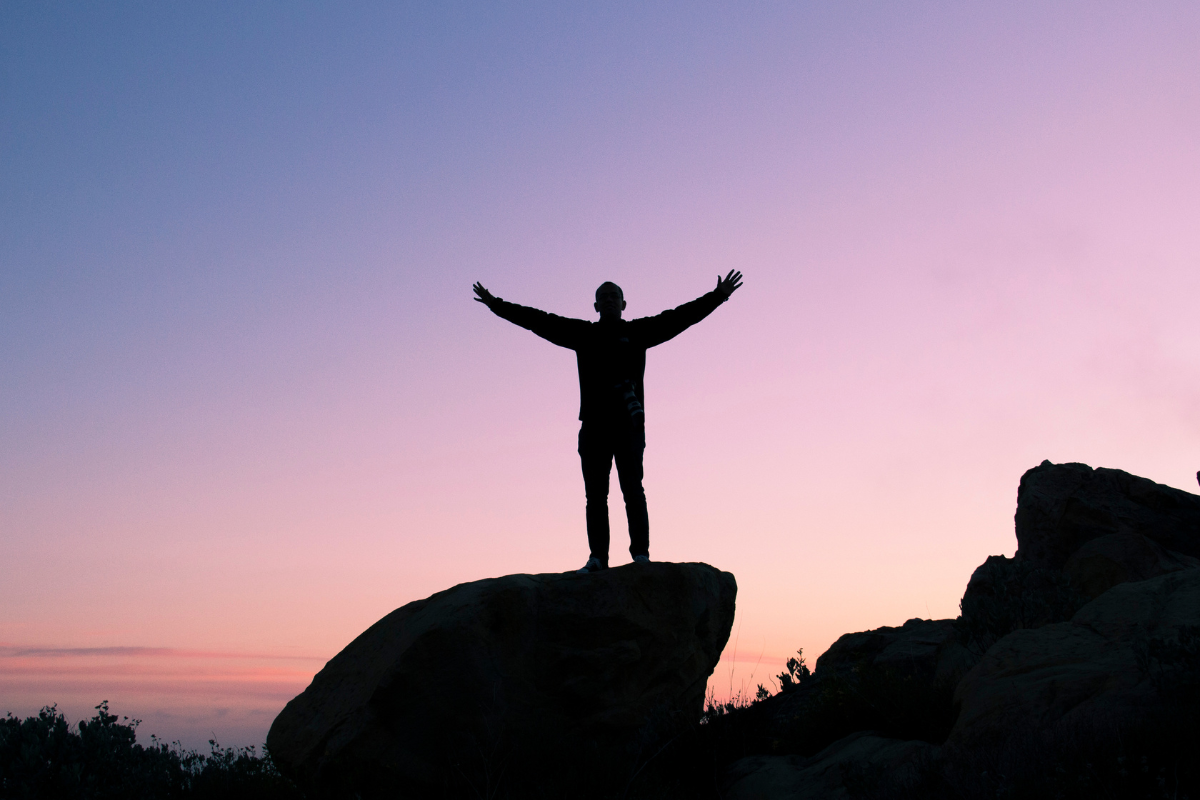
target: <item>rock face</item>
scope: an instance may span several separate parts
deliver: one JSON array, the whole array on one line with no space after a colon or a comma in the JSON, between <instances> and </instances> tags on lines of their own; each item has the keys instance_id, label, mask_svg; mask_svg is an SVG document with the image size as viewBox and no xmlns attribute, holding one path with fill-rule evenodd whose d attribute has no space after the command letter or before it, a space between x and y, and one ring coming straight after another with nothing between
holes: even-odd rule
<instances>
[{"instance_id":1,"label":"rock face","mask_svg":"<svg viewBox=\"0 0 1200 800\"><path fill-rule=\"evenodd\" d=\"M973 572L960 604L961 614L956 624L973 654L981 655L1000 638L1017 629L1035 628L1068 620L1088 599L1062 570L1043 568L1027 561L1001 556L990 556Z\"/></svg>"},{"instance_id":2,"label":"rock face","mask_svg":"<svg viewBox=\"0 0 1200 800\"><path fill-rule=\"evenodd\" d=\"M1049 569L1062 569L1072 554L1088 541L1112 534L1134 534L1146 537L1166 550L1200 558L1200 497L1115 469L1094 469L1084 464L1053 464L1045 460L1041 465L1026 472L1020 481L1016 518L1017 558Z\"/></svg>"},{"instance_id":3,"label":"rock face","mask_svg":"<svg viewBox=\"0 0 1200 800\"><path fill-rule=\"evenodd\" d=\"M367 630L330 661L303 693L290 702L272 725L267 743L280 769L312 793L325 796L422 797L473 790L486 797L503 781L512 788L529 769L536 769L543 789L556 772L626 779L672 726L696 723L702 711L705 687L731 631L737 589L733 576L703 564L656 563L615 568L596 574L515 575L460 585L394 611Z\"/></svg>"},{"instance_id":4,"label":"rock face","mask_svg":"<svg viewBox=\"0 0 1200 800\"><path fill-rule=\"evenodd\" d=\"M954 620L911 619L899 627L884 627L864 632L844 634L817 660L816 675L821 678L831 675L847 676L870 669L890 671L897 675L914 677L929 681L957 681L975 662L956 639Z\"/></svg>"},{"instance_id":5,"label":"rock face","mask_svg":"<svg viewBox=\"0 0 1200 800\"><path fill-rule=\"evenodd\" d=\"M810 759L799 756L750 756L735 762L728 770L721 797L730 800L835 800L854 796L851 792L856 783L867 784L880 773L895 773L935 749L932 745L919 741L904 741L882 737L870 732L858 732L833 743Z\"/></svg>"},{"instance_id":6,"label":"rock face","mask_svg":"<svg viewBox=\"0 0 1200 800\"><path fill-rule=\"evenodd\" d=\"M1114 533L1088 541L1068 558L1064 570L1073 585L1088 598L1094 598L1120 583L1143 580L1172 572L1200 567L1200 559L1165 549L1150 538L1137 533Z\"/></svg>"},{"instance_id":7,"label":"rock face","mask_svg":"<svg viewBox=\"0 0 1200 800\"><path fill-rule=\"evenodd\" d=\"M1069 622L1015 631L996 643L958 685L954 698L962 707L948 743L961 747L987 745L1018 731L1046 729L1060 723L1119 723L1134 721L1141 712L1168 701L1155 686L1156 671L1146 662L1147 642L1178 642L1200 623L1200 568L1117 585L1080 609Z\"/></svg>"}]
</instances>

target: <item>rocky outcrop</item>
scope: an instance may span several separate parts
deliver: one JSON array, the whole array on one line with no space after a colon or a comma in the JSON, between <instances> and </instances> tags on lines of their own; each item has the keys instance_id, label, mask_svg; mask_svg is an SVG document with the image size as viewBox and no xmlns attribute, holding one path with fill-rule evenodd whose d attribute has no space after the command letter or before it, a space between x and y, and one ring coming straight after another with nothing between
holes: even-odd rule
<instances>
[{"instance_id":1,"label":"rocky outcrop","mask_svg":"<svg viewBox=\"0 0 1200 800\"><path fill-rule=\"evenodd\" d=\"M1191 569L1115 586L1079 610L1069 622L1015 631L996 643L958 685L955 696L962 709L947 744L959 747L988 745L1018 732L1047 729L1060 724L1083 725L1092 724L1119 725L1136 721L1142 713L1173 700L1160 695L1156 681L1163 671L1154 672L1146 660L1150 642L1177 643L1200 624L1200 569Z\"/></svg>"},{"instance_id":2,"label":"rocky outcrop","mask_svg":"<svg viewBox=\"0 0 1200 800\"><path fill-rule=\"evenodd\" d=\"M1086 542L1068 558L1063 570L1072 584L1087 598L1095 598L1114 586L1126 582L1143 580L1173 572L1200 567L1200 559L1180 553L1167 550L1148 537L1140 534L1127 532L1110 534Z\"/></svg>"},{"instance_id":3,"label":"rocky outcrop","mask_svg":"<svg viewBox=\"0 0 1200 800\"><path fill-rule=\"evenodd\" d=\"M853 797L852 790L872 785L880 774L894 774L922 756L930 754L934 747L922 741L903 741L879 736L871 732L858 732L833 743L816 755L808 758L797 756L751 756L738 760L729 768L720 796L728 800L837 800Z\"/></svg>"},{"instance_id":4,"label":"rocky outcrop","mask_svg":"<svg viewBox=\"0 0 1200 800\"><path fill-rule=\"evenodd\" d=\"M379 621L332 659L304 692L289 703L272 725L267 743L279 768L313 794L328 796L419 797L493 792L503 781L507 790L534 775L543 792L560 776L590 775L588 786L627 779L672 728L694 724L700 718L707 681L728 638L733 621L736 586L733 576L703 564L656 563L621 567L594 574L514 575L464 584L400 608Z\"/></svg>"},{"instance_id":5,"label":"rocky outcrop","mask_svg":"<svg viewBox=\"0 0 1200 800\"><path fill-rule=\"evenodd\" d=\"M1094 469L1082 463L1054 464L1045 460L1041 465L1026 472L1020 481L1016 516L1017 558L1045 568L1063 569L1072 554L1089 541L1113 534L1134 534L1146 537L1166 550L1200 558L1200 497L1115 469Z\"/></svg>"},{"instance_id":6,"label":"rocky outcrop","mask_svg":"<svg viewBox=\"0 0 1200 800\"><path fill-rule=\"evenodd\" d=\"M1088 601L1122 582L1141 580L1200 565L1200 497L1116 469L1095 469L1083 464L1053 464L1046 461L1021 476L1015 522L1018 547L1014 557L990 556L972 575L962 599L960 625L973 651L981 653L1009 632L1066 621Z\"/></svg>"},{"instance_id":7,"label":"rocky outcrop","mask_svg":"<svg viewBox=\"0 0 1200 800\"><path fill-rule=\"evenodd\" d=\"M823 678L832 675L848 677L872 670L889 672L898 677L912 677L935 682L956 681L975 663L956 636L954 620L909 619L900 627L883 627L863 632L843 634L817 661L815 674Z\"/></svg>"},{"instance_id":8,"label":"rocky outcrop","mask_svg":"<svg viewBox=\"0 0 1200 800\"><path fill-rule=\"evenodd\" d=\"M844 797L851 788L848 777L884 777L857 786L908 785L898 796L923 796L911 787L955 787L961 796L1021 796L1020 781L1045 782L1032 764L1052 764L1059 755L1095 764L1090 737L1187 730L1178 726L1200 699L1200 497L1117 470L1044 462L1021 477L1016 517L1017 551L1015 557L991 556L971 575L957 620L923 620L841 636L818 660L811 677L745 711L739 740L759 750L736 761L725 771L725 796L741 798ZM1008 766L984 780L1006 758Z\"/></svg>"}]
</instances>

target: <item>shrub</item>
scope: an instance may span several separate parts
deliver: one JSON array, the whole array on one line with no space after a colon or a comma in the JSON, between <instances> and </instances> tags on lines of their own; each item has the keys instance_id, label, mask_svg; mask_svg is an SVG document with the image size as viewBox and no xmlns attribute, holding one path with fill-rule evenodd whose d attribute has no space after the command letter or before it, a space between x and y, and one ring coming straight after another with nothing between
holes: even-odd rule
<instances>
[{"instance_id":1,"label":"shrub","mask_svg":"<svg viewBox=\"0 0 1200 800\"><path fill-rule=\"evenodd\" d=\"M808 681L812 676L803 656L801 648L796 651L798 657L790 658L786 663L786 671L781 673L777 676L782 692L787 692L799 687ZM765 693L764 689L760 684L759 689L760 693ZM760 695L759 699L766 699Z\"/></svg>"},{"instance_id":2,"label":"shrub","mask_svg":"<svg viewBox=\"0 0 1200 800\"><path fill-rule=\"evenodd\" d=\"M255 748L222 748L212 740L208 756L184 749L178 743L166 744L152 736L150 745L136 744L137 721L111 714L106 700L96 707L96 714L73 729L53 705L23 720L8 714L0 723L0 799L62 798L66 800L165 800L174 798L236 800L249 797L276 800L301 797L295 787L280 775L266 751L260 757Z\"/></svg>"}]
</instances>

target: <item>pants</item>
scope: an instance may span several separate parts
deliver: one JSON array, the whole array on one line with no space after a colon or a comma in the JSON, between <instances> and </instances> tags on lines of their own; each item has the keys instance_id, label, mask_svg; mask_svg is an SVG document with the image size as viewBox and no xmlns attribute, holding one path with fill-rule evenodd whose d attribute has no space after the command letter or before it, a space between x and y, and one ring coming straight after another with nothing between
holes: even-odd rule
<instances>
[{"instance_id":1,"label":"pants","mask_svg":"<svg viewBox=\"0 0 1200 800\"><path fill-rule=\"evenodd\" d=\"M611 423L584 422L580 430L578 447L585 486L587 532L591 556L607 567L610 539L608 500L611 467L614 460L625 504L631 543L629 548L631 556L648 555L649 526L646 498L642 484L645 441L644 423L621 420Z\"/></svg>"}]
</instances>

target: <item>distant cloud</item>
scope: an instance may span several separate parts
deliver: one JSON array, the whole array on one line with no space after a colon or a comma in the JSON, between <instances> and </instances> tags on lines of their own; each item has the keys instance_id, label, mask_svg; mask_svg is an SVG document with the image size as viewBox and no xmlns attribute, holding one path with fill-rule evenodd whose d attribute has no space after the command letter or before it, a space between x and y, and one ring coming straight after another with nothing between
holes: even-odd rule
<instances>
[{"instance_id":1,"label":"distant cloud","mask_svg":"<svg viewBox=\"0 0 1200 800\"><path fill-rule=\"evenodd\" d=\"M760 663L766 665L782 664L795 655L781 656L762 653L730 652L728 647L726 652L722 653L720 660L722 662L755 663Z\"/></svg>"},{"instance_id":2,"label":"distant cloud","mask_svg":"<svg viewBox=\"0 0 1200 800\"><path fill-rule=\"evenodd\" d=\"M220 659L267 660L328 661L328 656L266 654L255 653L207 651L154 647L122 646L77 648L28 647L29 646L10 645L0 645L0 658L81 658L96 657Z\"/></svg>"}]
</instances>

